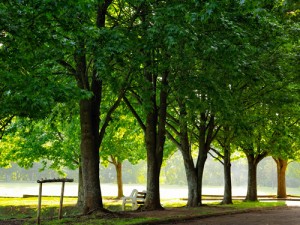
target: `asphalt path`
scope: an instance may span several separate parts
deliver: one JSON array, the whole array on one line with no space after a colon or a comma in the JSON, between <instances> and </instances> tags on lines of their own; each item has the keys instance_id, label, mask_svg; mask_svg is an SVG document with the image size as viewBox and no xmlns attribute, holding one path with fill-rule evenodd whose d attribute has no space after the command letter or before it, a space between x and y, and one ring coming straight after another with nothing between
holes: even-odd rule
<instances>
[{"instance_id":1,"label":"asphalt path","mask_svg":"<svg viewBox=\"0 0 300 225\"><path fill-rule=\"evenodd\" d=\"M256 211L252 211L244 213L234 214L228 215L218 216L203 218L192 220L176 222L169 224L184 225L240 225L296 225L300 225L300 207L286 207L282 208L272 209L267 209Z\"/></svg>"}]
</instances>

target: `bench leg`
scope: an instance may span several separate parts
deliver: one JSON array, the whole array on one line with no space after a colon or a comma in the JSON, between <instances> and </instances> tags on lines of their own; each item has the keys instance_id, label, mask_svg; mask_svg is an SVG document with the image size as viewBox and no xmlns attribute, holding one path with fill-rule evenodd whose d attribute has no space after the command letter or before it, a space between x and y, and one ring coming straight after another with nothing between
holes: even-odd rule
<instances>
[{"instance_id":1,"label":"bench leg","mask_svg":"<svg viewBox=\"0 0 300 225\"><path fill-rule=\"evenodd\" d=\"M137 208L137 203L136 202L132 202L132 210L136 210Z\"/></svg>"}]
</instances>

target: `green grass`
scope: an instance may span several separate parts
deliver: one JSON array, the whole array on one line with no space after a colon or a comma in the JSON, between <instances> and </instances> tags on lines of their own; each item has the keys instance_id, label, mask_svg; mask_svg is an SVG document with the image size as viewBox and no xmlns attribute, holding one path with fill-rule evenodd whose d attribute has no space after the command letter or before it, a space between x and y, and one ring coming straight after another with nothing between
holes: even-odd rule
<instances>
[{"instance_id":1,"label":"green grass","mask_svg":"<svg viewBox=\"0 0 300 225\"><path fill-rule=\"evenodd\" d=\"M232 202L234 203L231 205L225 205L222 207L226 207L234 209L241 209L258 208L275 207L281 206L285 206L285 202L281 201L277 202L256 202L238 201L237 200Z\"/></svg>"},{"instance_id":2,"label":"green grass","mask_svg":"<svg viewBox=\"0 0 300 225\"><path fill-rule=\"evenodd\" d=\"M3 220L15 218L18 219L36 217L37 215L37 211L38 197L31 197L29 198L0 198L0 220ZM59 197L42 197L42 209L41 214L46 217L53 218L58 216L58 212L60 199ZM77 199L75 198L64 198L63 214L67 216L73 215L79 212L75 206Z\"/></svg>"},{"instance_id":3,"label":"green grass","mask_svg":"<svg viewBox=\"0 0 300 225\"><path fill-rule=\"evenodd\" d=\"M122 225L137 224L148 221L167 220L175 217L172 215L167 215L162 218L158 216L147 216L149 217L141 216L137 211L132 218L132 216L128 218L123 216L110 215L106 216L94 214L89 216L75 217L81 213L75 205L77 200L76 198L64 198L63 216L63 220L58 220L59 197L42 197L42 208L41 219L43 220L42 224L48 225L63 224L79 225L83 224L92 225ZM175 199L163 199L162 204L166 209L176 208L180 209L176 215L177 219L183 218L187 216L187 211L194 216L208 215L223 212L231 212L256 208L284 206L285 202L252 202L234 201L234 204L230 205L220 205L220 202L213 202L204 207L195 208L189 209L185 208L186 201ZM30 198L0 198L0 220L5 220L14 218L19 219L29 218L25 224L35 224L36 221L38 200L35 196ZM121 211L121 202L122 201L110 198L104 198L104 206L111 211L116 212Z\"/></svg>"}]
</instances>

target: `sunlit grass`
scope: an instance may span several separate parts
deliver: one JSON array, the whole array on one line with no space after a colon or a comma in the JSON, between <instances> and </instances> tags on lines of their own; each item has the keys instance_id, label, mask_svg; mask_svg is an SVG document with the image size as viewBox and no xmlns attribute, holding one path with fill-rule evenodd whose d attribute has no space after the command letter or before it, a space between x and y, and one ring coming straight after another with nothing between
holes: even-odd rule
<instances>
[{"instance_id":1,"label":"sunlit grass","mask_svg":"<svg viewBox=\"0 0 300 225\"><path fill-rule=\"evenodd\" d=\"M166 208L175 207L182 207L186 206L187 201L186 200L174 199L162 199L161 202L162 206Z\"/></svg>"},{"instance_id":2,"label":"sunlit grass","mask_svg":"<svg viewBox=\"0 0 300 225\"><path fill-rule=\"evenodd\" d=\"M137 216L140 214L136 213L136 217L123 218L121 217L103 218L92 215L85 217L73 217L80 214L80 210L76 206L77 198L64 197L63 218L62 220L57 220L60 197L42 197L42 210L41 217L45 225L64 224L79 225L83 224L98 225L118 225L137 224L143 222L169 219L167 216L163 218ZM219 201L209 202L206 207L198 207L189 209L185 208L186 200L174 199L162 199L161 203L166 209L177 208L182 208L198 216L205 215L211 215L220 212L231 212L250 209L269 207L284 206L285 202L245 202L241 200L235 200L232 205L221 205ZM30 218L27 222L27 224L35 224L37 213L37 209L38 197L31 197L29 198L0 198L0 220L3 220L15 218L19 219ZM121 207L122 201L118 199L108 198L103 199L105 208L115 212L121 211ZM179 212L176 218L185 217L187 211L177 211ZM130 204L127 210L131 210Z\"/></svg>"},{"instance_id":3,"label":"sunlit grass","mask_svg":"<svg viewBox=\"0 0 300 225\"><path fill-rule=\"evenodd\" d=\"M18 219L23 218L27 218L36 217L37 213L38 197L31 197L29 198L0 198L0 220L16 218ZM58 216L58 210L60 201L60 197L42 197L42 215L52 218ZM79 213L75 206L78 198L73 198L65 197L63 204L63 213L66 215L74 215L74 213Z\"/></svg>"},{"instance_id":4,"label":"sunlit grass","mask_svg":"<svg viewBox=\"0 0 300 225\"><path fill-rule=\"evenodd\" d=\"M258 208L275 207L281 206L285 206L286 205L285 202L281 201L275 202L262 202L256 201L258 202L239 201L236 200L235 202L234 200L232 205L225 205L225 207L233 208L238 209Z\"/></svg>"},{"instance_id":5,"label":"sunlit grass","mask_svg":"<svg viewBox=\"0 0 300 225\"><path fill-rule=\"evenodd\" d=\"M31 197L27 198L0 198L0 205L3 206L37 206L38 200L38 198L36 197ZM52 206L59 205L60 199L60 197L42 197L42 205L48 206L50 205ZM64 197L63 202L64 205L72 205L76 204L77 200L77 198Z\"/></svg>"}]
</instances>

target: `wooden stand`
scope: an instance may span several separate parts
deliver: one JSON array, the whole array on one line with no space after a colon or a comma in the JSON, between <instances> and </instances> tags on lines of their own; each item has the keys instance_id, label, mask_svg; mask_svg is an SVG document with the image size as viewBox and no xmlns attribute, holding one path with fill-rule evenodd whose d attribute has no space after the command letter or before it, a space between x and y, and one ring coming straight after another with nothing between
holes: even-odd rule
<instances>
[{"instance_id":1,"label":"wooden stand","mask_svg":"<svg viewBox=\"0 0 300 225\"><path fill-rule=\"evenodd\" d=\"M41 207L42 197L42 184L45 183L62 182L61 194L60 199L60 205L58 219L61 219L62 217L62 212L63 202L64 192L65 182L73 182L73 179L70 179L67 178L63 179L42 179L37 181L37 183L41 184L39 186L39 193L38 202L37 219L37 224L40 224Z\"/></svg>"}]
</instances>

